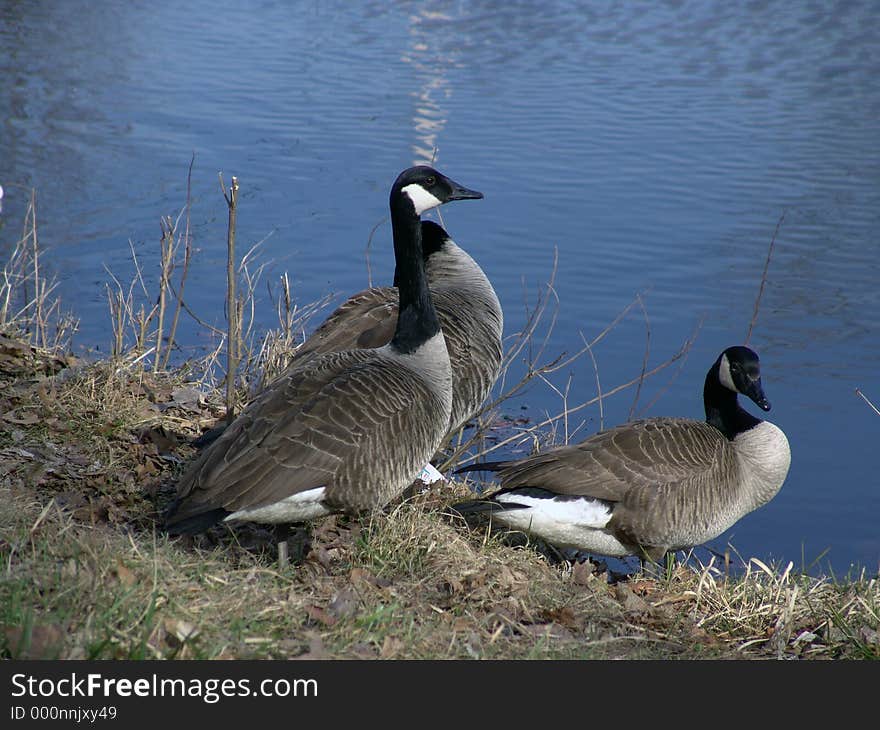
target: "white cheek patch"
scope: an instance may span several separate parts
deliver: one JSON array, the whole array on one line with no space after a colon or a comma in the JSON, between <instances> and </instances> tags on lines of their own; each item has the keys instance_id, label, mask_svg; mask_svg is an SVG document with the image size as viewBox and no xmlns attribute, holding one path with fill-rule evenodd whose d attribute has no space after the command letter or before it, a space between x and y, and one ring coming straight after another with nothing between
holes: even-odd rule
<instances>
[{"instance_id":1,"label":"white cheek patch","mask_svg":"<svg viewBox=\"0 0 880 730\"><path fill-rule=\"evenodd\" d=\"M734 392L739 392L733 381L730 369L730 364L726 354L722 356L719 366L719 380L723 386Z\"/></svg>"},{"instance_id":2,"label":"white cheek patch","mask_svg":"<svg viewBox=\"0 0 880 730\"><path fill-rule=\"evenodd\" d=\"M425 211L441 205L443 202L417 183L413 183L402 188L402 192L406 194L414 204L416 214L420 215Z\"/></svg>"}]
</instances>

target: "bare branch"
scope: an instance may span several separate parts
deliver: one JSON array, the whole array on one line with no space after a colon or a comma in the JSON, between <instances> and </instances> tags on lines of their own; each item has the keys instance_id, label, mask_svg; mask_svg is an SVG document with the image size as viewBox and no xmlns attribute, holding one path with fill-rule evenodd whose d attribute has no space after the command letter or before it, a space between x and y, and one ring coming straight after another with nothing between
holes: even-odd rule
<instances>
[{"instance_id":1,"label":"bare branch","mask_svg":"<svg viewBox=\"0 0 880 730\"><path fill-rule=\"evenodd\" d=\"M227 298L226 302L228 323L227 356L226 393L227 423L232 423L235 413L235 375L237 368L239 349L239 330L237 318L238 304L236 294L235 239L236 217L236 210L239 186L237 177L232 176L230 188L228 194L220 172L221 188L228 207L227 260Z\"/></svg>"},{"instance_id":2,"label":"bare branch","mask_svg":"<svg viewBox=\"0 0 880 730\"><path fill-rule=\"evenodd\" d=\"M592 361L595 374L599 412L599 426L600 430L604 430L604 411L602 390L600 381L598 365L592 348L581 333L580 335L585 344L589 355ZM644 367L640 377L644 378Z\"/></svg>"},{"instance_id":3,"label":"bare branch","mask_svg":"<svg viewBox=\"0 0 880 730\"><path fill-rule=\"evenodd\" d=\"M862 398L877 415L880 415L880 410L862 393L860 389L856 388L855 391L858 396Z\"/></svg>"},{"instance_id":4,"label":"bare branch","mask_svg":"<svg viewBox=\"0 0 880 730\"><path fill-rule=\"evenodd\" d=\"M385 216L378 222L372 228L369 235L365 250L365 256L367 269L368 283L368 288L373 288L370 258L370 252L373 238L379 227L389 220L389 216Z\"/></svg>"},{"instance_id":5,"label":"bare branch","mask_svg":"<svg viewBox=\"0 0 880 730\"><path fill-rule=\"evenodd\" d=\"M167 368L172 350L174 346L179 319L183 306L183 296L192 255L191 215L192 199L192 173L195 157L193 152L188 169L185 207L184 250L184 256L179 287L175 294L176 298L176 305L168 337L168 345L162 367ZM169 286L174 291L170 281Z\"/></svg>"},{"instance_id":6,"label":"bare branch","mask_svg":"<svg viewBox=\"0 0 880 730\"><path fill-rule=\"evenodd\" d=\"M748 345L752 331L757 319L761 300L767 279L768 271L771 258L777 236L785 217L785 212L783 212L778 221L769 245L758 293L755 302L753 314L747 333L744 344Z\"/></svg>"},{"instance_id":7,"label":"bare branch","mask_svg":"<svg viewBox=\"0 0 880 730\"><path fill-rule=\"evenodd\" d=\"M632 420L640 396L642 385L644 381L644 374L647 368L649 358L651 330L647 310L639 293L637 300L642 310L644 316L646 331L646 338L645 349L642 366L641 377L637 387L633 402L628 415L628 420Z\"/></svg>"}]
</instances>

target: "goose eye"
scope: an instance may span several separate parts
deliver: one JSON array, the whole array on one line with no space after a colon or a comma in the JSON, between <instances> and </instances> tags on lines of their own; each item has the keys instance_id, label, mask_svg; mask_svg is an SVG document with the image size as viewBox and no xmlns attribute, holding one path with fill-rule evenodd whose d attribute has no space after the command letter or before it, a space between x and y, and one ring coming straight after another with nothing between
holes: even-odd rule
<instances>
[{"instance_id":1,"label":"goose eye","mask_svg":"<svg viewBox=\"0 0 880 730\"><path fill-rule=\"evenodd\" d=\"M432 176L428 176L425 181L428 186L433 186L436 182L436 178Z\"/></svg>"}]
</instances>

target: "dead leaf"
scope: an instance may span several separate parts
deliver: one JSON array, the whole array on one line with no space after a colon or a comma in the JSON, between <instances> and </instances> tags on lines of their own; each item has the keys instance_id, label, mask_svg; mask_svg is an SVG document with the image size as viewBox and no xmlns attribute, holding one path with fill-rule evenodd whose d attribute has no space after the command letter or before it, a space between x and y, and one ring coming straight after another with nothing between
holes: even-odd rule
<instances>
[{"instance_id":1,"label":"dead leaf","mask_svg":"<svg viewBox=\"0 0 880 730\"><path fill-rule=\"evenodd\" d=\"M858 632L860 639L867 644L872 644L880 646L880 632L867 626L861 626Z\"/></svg>"},{"instance_id":2,"label":"dead leaf","mask_svg":"<svg viewBox=\"0 0 880 730\"><path fill-rule=\"evenodd\" d=\"M100 523L107 522L111 503L105 495L95 500L87 499L84 505L73 510L73 515L76 519L93 525Z\"/></svg>"},{"instance_id":3,"label":"dead leaf","mask_svg":"<svg viewBox=\"0 0 880 730\"><path fill-rule=\"evenodd\" d=\"M338 620L337 618L324 609L318 606L308 605L305 609L308 617L312 622L321 624L330 627L336 624Z\"/></svg>"},{"instance_id":4,"label":"dead leaf","mask_svg":"<svg viewBox=\"0 0 880 730\"><path fill-rule=\"evenodd\" d=\"M178 407L186 410L199 411L200 405L204 403L204 394L198 388L191 386L183 386L173 390L171 394L171 399L173 404Z\"/></svg>"},{"instance_id":5,"label":"dead leaf","mask_svg":"<svg viewBox=\"0 0 880 730\"><path fill-rule=\"evenodd\" d=\"M117 564L114 571L121 584L127 587L131 587L135 585L137 581L135 574L122 562L121 558L117 558Z\"/></svg>"},{"instance_id":6,"label":"dead leaf","mask_svg":"<svg viewBox=\"0 0 880 730\"><path fill-rule=\"evenodd\" d=\"M382 659L391 659L403 649L404 645L403 641L389 635L385 637L379 656Z\"/></svg>"},{"instance_id":7,"label":"dead leaf","mask_svg":"<svg viewBox=\"0 0 880 730\"><path fill-rule=\"evenodd\" d=\"M354 586L358 586L364 584L379 588L386 588L392 585L391 581L387 579L377 577L365 569L359 568L353 568L350 573L350 581Z\"/></svg>"},{"instance_id":8,"label":"dead leaf","mask_svg":"<svg viewBox=\"0 0 880 730\"><path fill-rule=\"evenodd\" d=\"M32 425L40 422L40 418L37 414L30 411L25 411L22 415L18 416L12 412L3 414L2 419L7 422L19 425Z\"/></svg>"},{"instance_id":9,"label":"dead leaf","mask_svg":"<svg viewBox=\"0 0 880 730\"><path fill-rule=\"evenodd\" d=\"M623 583L619 583L615 585L616 596L623 606L625 612L635 614L648 614L652 613L652 606L646 601L634 593L628 586Z\"/></svg>"},{"instance_id":10,"label":"dead leaf","mask_svg":"<svg viewBox=\"0 0 880 730\"><path fill-rule=\"evenodd\" d=\"M338 618L342 618L352 615L359 609L361 601L356 592L350 589L343 589L337 593L331 602L328 607L330 614Z\"/></svg>"},{"instance_id":11,"label":"dead leaf","mask_svg":"<svg viewBox=\"0 0 880 730\"><path fill-rule=\"evenodd\" d=\"M376 657L376 648L369 642L362 641L356 643L351 646L351 650L356 656L367 659L372 659Z\"/></svg>"},{"instance_id":12,"label":"dead leaf","mask_svg":"<svg viewBox=\"0 0 880 730\"><path fill-rule=\"evenodd\" d=\"M575 613L570 607L565 606L557 609L544 609L539 612L539 616L544 620L550 623L554 623L559 624L568 628L580 628L580 624L577 619Z\"/></svg>"},{"instance_id":13,"label":"dead leaf","mask_svg":"<svg viewBox=\"0 0 880 730\"><path fill-rule=\"evenodd\" d=\"M632 591L638 595L643 596L647 596L658 591L658 585L656 581L651 579L642 579L630 582L629 586Z\"/></svg>"},{"instance_id":14,"label":"dead leaf","mask_svg":"<svg viewBox=\"0 0 880 730\"><path fill-rule=\"evenodd\" d=\"M54 387L52 387L51 392L47 386L48 379L44 378L37 384L36 392L41 402L45 408L51 410L55 403L55 394Z\"/></svg>"},{"instance_id":15,"label":"dead leaf","mask_svg":"<svg viewBox=\"0 0 880 730\"><path fill-rule=\"evenodd\" d=\"M565 640L572 640L576 638L573 633L564 627L555 623L551 622L542 624L531 624L522 626L521 629L525 634L537 638L541 638Z\"/></svg>"},{"instance_id":16,"label":"dead leaf","mask_svg":"<svg viewBox=\"0 0 880 730\"><path fill-rule=\"evenodd\" d=\"M153 453L157 454L170 452L175 450L179 445L178 439L172 434L167 431L163 426L158 427L142 429L136 433L139 443L153 447Z\"/></svg>"},{"instance_id":17,"label":"dead leaf","mask_svg":"<svg viewBox=\"0 0 880 730\"><path fill-rule=\"evenodd\" d=\"M5 629L7 647L14 657L20 659L53 659L58 658L62 648L61 644L64 637L64 631L57 625L51 624L33 626L28 633L24 627L16 626Z\"/></svg>"},{"instance_id":18,"label":"dead leaf","mask_svg":"<svg viewBox=\"0 0 880 730\"><path fill-rule=\"evenodd\" d=\"M572 568L571 577L573 584L584 586L589 585L597 580L594 571L594 565L589 561L575 562Z\"/></svg>"},{"instance_id":19,"label":"dead leaf","mask_svg":"<svg viewBox=\"0 0 880 730\"><path fill-rule=\"evenodd\" d=\"M163 627L166 632L166 640L170 646L175 648L197 637L200 633L198 629L194 624L182 619L170 618L166 618L163 622Z\"/></svg>"},{"instance_id":20,"label":"dead leaf","mask_svg":"<svg viewBox=\"0 0 880 730\"><path fill-rule=\"evenodd\" d=\"M307 651L293 657L298 660L322 660L328 658L328 654L323 644L322 638L319 634L310 632L309 639L309 647Z\"/></svg>"},{"instance_id":21,"label":"dead leaf","mask_svg":"<svg viewBox=\"0 0 880 730\"><path fill-rule=\"evenodd\" d=\"M448 577L442 580L438 586L438 591L449 596L462 593L464 587L462 581L461 581L454 577Z\"/></svg>"}]
</instances>

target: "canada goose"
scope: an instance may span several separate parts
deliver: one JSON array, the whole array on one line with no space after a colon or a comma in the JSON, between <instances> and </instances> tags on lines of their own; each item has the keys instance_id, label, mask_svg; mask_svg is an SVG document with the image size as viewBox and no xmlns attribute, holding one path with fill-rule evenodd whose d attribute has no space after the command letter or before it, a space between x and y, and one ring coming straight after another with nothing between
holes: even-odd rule
<instances>
[{"instance_id":1,"label":"canada goose","mask_svg":"<svg viewBox=\"0 0 880 730\"><path fill-rule=\"evenodd\" d=\"M475 260L454 242L441 225L424 219L421 223L422 247L428 285L446 342L452 368L452 408L448 436L464 425L486 399L498 376L502 360L503 311L492 284ZM297 349L289 367L299 367L309 359L326 353L352 349L375 348L387 344L393 336L398 313L398 274L396 270L392 287L373 287L354 294L338 307ZM226 427L221 425L200 436L193 444L202 446L216 438Z\"/></svg>"},{"instance_id":2,"label":"canada goose","mask_svg":"<svg viewBox=\"0 0 880 730\"><path fill-rule=\"evenodd\" d=\"M745 346L733 346L721 353L706 375L704 390L705 422L690 419L658 417L631 422L595 434L579 444L561 447L522 459L469 465L457 471L485 470L499 473L502 489L486 499L461 503L452 508L462 514L485 511L505 526L529 532L554 545L615 557L632 555L659 561L667 551L689 548L715 538L748 513L767 503L781 489L790 465L790 448L785 434L773 424L750 415L738 403L737 393L747 396L766 412L770 407L761 385L758 355Z\"/></svg>"},{"instance_id":3,"label":"canada goose","mask_svg":"<svg viewBox=\"0 0 880 730\"><path fill-rule=\"evenodd\" d=\"M483 198L481 193L464 188L430 167L418 166L402 171L391 188L390 203L400 313L391 341L383 347L328 353L291 368L259 395L216 440L201 452L178 483L178 498L166 523L171 533L196 533L218 522L245 520L279 525L302 521L338 511L357 512L381 507L406 489L436 450L447 430L451 406L451 372L446 345L426 282L422 252L420 215L427 210L453 200Z\"/></svg>"},{"instance_id":4,"label":"canada goose","mask_svg":"<svg viewBox=\"0 0 880 730\"><path fill-rule=\"evenodd\" d=\"M495 291L485 274L473 258L455 243L441 226L429 219L421 222L422 243L428 284L446 342L452 367L453 397L449 432L455 431L473 415L488 395L499 373L502 359L503 313ZM396 270L392 287L374 287L353 295L333 312L297 350L293 360L294 364L324 353L348 349L378 347L391 340L397 318L397 289L399 276Z\"/></svg>"}]
</instances>

